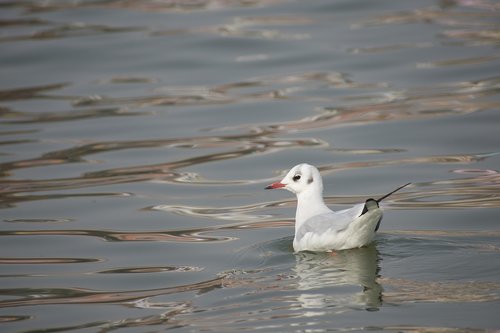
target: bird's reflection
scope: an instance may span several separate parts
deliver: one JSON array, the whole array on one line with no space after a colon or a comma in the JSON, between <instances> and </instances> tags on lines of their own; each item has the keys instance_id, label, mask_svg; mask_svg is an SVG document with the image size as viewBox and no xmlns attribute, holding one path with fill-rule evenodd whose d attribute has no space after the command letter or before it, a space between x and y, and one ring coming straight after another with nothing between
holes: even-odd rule
<instances>
[{"instance_id":1,"label":"bird's reflection","mask_svg":"<svg viewBox=\"0 0 500 333\"><path fill-rule=\"evenodd\" d=\"M330 253L321 253L301 252L296 255L296 261L295 272L298 278L298 290L303 291L297 299L303 309L317 309L335 306L344 307L364 308L371 311L378 310L382 303L382 287L376 282L380 269L378 252L375 245L371 244L367 247Z\"/></svg>"}]
</instances>

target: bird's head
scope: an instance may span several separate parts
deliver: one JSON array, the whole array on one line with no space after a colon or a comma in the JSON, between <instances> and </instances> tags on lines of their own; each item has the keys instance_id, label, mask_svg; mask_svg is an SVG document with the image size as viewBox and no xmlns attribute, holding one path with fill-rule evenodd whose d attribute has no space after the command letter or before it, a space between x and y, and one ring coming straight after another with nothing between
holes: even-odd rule
<instances>
[{"instance_id":1,"label":"bird's head","mask_svg":"<svg viewBox=\"0 0 500 333\"><path fill-rule=\"evenodd\" d=\"M317 168L311 165L304 163L295 166L291 169L281 181L273 183L267 186L266 189L285 189L289 191L298 195L305 192L314 191L321 193L323 189L322 181L321 176Z\"/></svg>"}]
</instances>

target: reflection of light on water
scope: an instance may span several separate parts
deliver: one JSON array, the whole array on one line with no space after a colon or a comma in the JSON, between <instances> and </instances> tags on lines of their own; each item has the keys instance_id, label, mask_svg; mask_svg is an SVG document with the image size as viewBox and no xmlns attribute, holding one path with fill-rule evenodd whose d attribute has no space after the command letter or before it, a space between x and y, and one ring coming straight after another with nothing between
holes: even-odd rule
<instances>
[{"instance_id":1,"label":"reflection of light on water","mask_svg":"<svg viewBox=\"0 0 500 333\"><path fill-rule=\"evenodd\" d=\"M196 207L173 205L157 205L147 209L158 211L163 211L188 216L193 216L207 218L213 218L223 220L243 221L268 219L272 217L272 215L266 214L249 214L250 212L271 207L276 205L276 203L264 203L249 206L231 207L216 208L214 207Z\"/></svg>"},{"instance_id":2,"label":"reflection of light on water","mask_svg":"<svg viewBox=\"0 0 500 333\"><path fill-rule=\"evenodd\" d=\"M125 291L115 291L111 290L99 291L81 288L33 288L28 291L17 290L21 296L17 299L8 299L0 301L0 308L34 305L63 304L80 304L117 303L130 303L147 298L193 291L204 292L222 287L222 278L215 278L210 280L189 284L172 287L153 289L148 289Z\"/></svg>"},{"instance_id":3,"label":"reflection of light on water","mask_svg":"<svg viewBox=\"0 0 500 333\"><path fill-rule=\"evenodd\" d=\"M500 300L500 283L496 282L468 281L418 281L403 279L382 278L380 281L385 287L385 289L389 289L384 292L384 299L389 302L401 303L404 302L494 302Z\"/></svg>"},{"instance_id":4,"label":"reflection of light on water","mask_svg":"<svg viewBox=\"0 0 500 333\"><path fill-rule=\"evenodd\" d=\"M367 125L397 126L397 122L415 122L416 130L440 117L468 126L468 120L488 122L499 107L498 97L500 78L496 76L499 4L489 0L442 0L429 6L395 11L373 6L355 12L343 3L305 5L278 0L117 1L9 1L5 9L21 17L1 19L0 43L6 44L4 55L15 85L6 77L0 95L0 114L3 124L0 200L6 214L3 235L12 246L33 240L33 246L14 253L25 256L0 258L0 264L19 269L18 288L4 289L0 307L30 313L25 316L0 316L0 322L34 320L18 330L68 331L95 328L103 332L134 327L149 330L173 328L221 331L311 331L342 330L330 315L360 309L379 309L383 300L408 309L407 302L498 302L500 289L497 282L419 281L393 277L385 263L398 254L396 244L385 244L384 278L377 278L379 268L376 249L370 248L330 255L290 253L291 238L258 251L253 246L237 264L216 262L226 270L241 270L240 274L222 274L218 279L208 280L214 266L183 254L179 265L164 260L134 263L125 257L131 246L203 247L207 251L232 250L255 234L282 227L288 235L294 221L273 218L276 209L293 209L296 200L269 201L251 186L268 183L281 159L314 151L325 174L351 172L365 175L378 172L372 168L450 171L447 176L434 175L386 202L392 209L455 210L500 207L498 171L494 170L496 154L481 154L492 149L492 138L482 137L460 149L443 149L433 156L418 142L408 146L376 147L369 142L340 147L336 129L343 126L362 133ZM105 207L110 211L134 209L144 217L176 214L223 224L203 228L172 224L134 224L133 231L120 221L110 221L105 230L88 230L86 208L89 201L124 203ZM498 231L451 231L445 230L394 231L388 234L401 239L458 236L457 247L473 253L471 257L481 263L480 253L494 257L500 248L487 237L498 237ZM82 313L76 324L48 321L48 304L90 304L128 307L127 311L100 320ZM266 174L210 177L211 170L263 162L263 153L278 160ZM72 248L67 258L41 251L36 245L43 238L84 241L87 246ZM411 326L385 326L386 330L417 332L464 332L469 330ZM376 38L398 25L416 32L411 39ZM351 204L366 199L360 196L342 196L342 190L327 198L331 204ZM341 24L361 31L323 31L332 21L330 14L342 16ZM147 276L165 282L165 288L141 290ZM83 204L81 210L57 211L67 198ZM39 72L40 66L59 68L58 56L62 66L76 66L75 71ZM86 252L96 239L106 241L104 253ZM414 260L416 244L407 241L402 254ZM200 284L182 285L184 272L195 275ZM227 69L228 74L206 78L207 70ZM164 43L172 52L149 58ZM242 201L227 203L234 192L245 192ZM105 289L81 289L90 279ZM90 51L84 56L73 58L81 46ZM39 58L23 49L44 49ZM381 59L390 70L372 68ZM188 48L175 57L177 42ZM422 276L429 277L429 262L424 262ZM424 241L419 250L422 255L431 253ZM478 244L467 244L467 237L480 237ZM108 15L80 15L81 10L88 14L104 10ZM239 114L259 109L255 118ZM493 267L482 278L495 279ZM108 290L105 280L119 281ZM87 70L80 73L76 67L85 62ZM184 53L190 68L181 68ZM212 289L218 289L208 297L198 297ZM108 126L103 134L98 129L105 121ZM330 38L349 44L329 44ZM147 49L146 58L131 56L136 55ZM436 240L439 250L448 241ZM111 61L105 55L123 55ZM179 10L186 19L173 17ZM203 194L188 197L199 188ZM134 282L120 286L120 279ZM168 125L157 131L149 125L159 126ZM423 30L435 36L418 34Z\"/></svg>"},{"instance_id":5,"label":"reflection of light on water","mask_svg":"<svg viewBox=\"0 0 500 333\"><path fill-rule=\"evenodd\" d=\"M371 310L377 309L382 304L382 288L377 281L379 270L377 248L373 245L364 248L327 253L300 253L296 255L296 265L294 270L298 277L297 289L305 292L300 294L297 300L303 308L324 308L333 304L344 307L353 306L363 306ZM328 295L324 292L328 289ZM353 290L353 286L358 290Z\"/></svg>"}]
</instances>

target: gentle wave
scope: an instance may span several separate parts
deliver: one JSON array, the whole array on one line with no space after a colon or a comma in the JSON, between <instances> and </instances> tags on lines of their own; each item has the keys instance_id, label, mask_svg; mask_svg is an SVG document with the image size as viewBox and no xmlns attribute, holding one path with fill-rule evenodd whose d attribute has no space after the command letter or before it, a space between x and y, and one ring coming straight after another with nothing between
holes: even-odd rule
<instances>
[{"instance_id":1,"label":"gentle wave","mask_svg":"<svg viewBox=\"0 0 500 333\"><path fill-rule=\"evenodd\" d=\"M174 287L148 290L126 291L99 291L76 288L58 288L38 289L34 288L14 289L0 289L0 294L7 295L15 295L19 299L0 301L0 308L7 308L34 305L63 304L112 303L120 303L129 302L151 297L191 291L212 289L222 287L222 278L216 278L214 279L196 283Z\"/></svg>"},{"instance_id":2,"label":"gentle wave","mask_svg":"<svg viewBox=\"0 0 500 333\"><path fill-rule=\"evenodd\" d=\"M235 240L235 237L221 236L211 235L215 233L223 231L240 230L247 230L267 228L274 228L289 227L293 225L293 222L288 220L278 220L260 221L259 221L212 226L204 228L198 228L179 230L157 231L127 231L95 230L8 230L0 231L0 236L83 236L94 237L109 241L140 241L175 242L218 242Z\"/></svg>"},{"instance_id":3,"label":"gentle wave","mask_svg":"<svg viewBox=\"0 0 500 333\"><path fill-rule=\"evenodd\" d=\"M494 132L500 80L495 66L499 61L499 5L491 0L439 1L419 7L401 2L392 10L380 2L365 7L346 2L313 2L270 0L121 1L8 1L1 2L5 15L0 21L5 73L0 90L0 159L0 198L2 237L0 308L7 310L0 318L6 329L28 332L143 330L268 331L330 331L485 332L500 300L497 261L500 235L495 229L495 209L500 208L497 137L482 134ZM384 230L370 247L324 254L292 253L294 197L264 191L264 186L283 177L293 160L301 158L317 165L328 181L370 181L363 192L347 187L327 191L326 201L333 208L363 202L368 196L379 197L371 183L380 174L391 182L413 183L384 202L387 210L405 210L397 214L418 221L407 230ZM397 140L405 129L417 139L411 142ZM407 320L420 316L430 325L425 327ZM479 320L466 315L481 310Z\"/></svg>"},{"instance_id":4,"label":"gentle wave","mask_svg":"<svg viewBox=\"0 0 500 333\"><path fill-rule=\"evenodd\" d=\"M29 264L27 265L36 264L63 264L84 263L89 263L103 261L99 259L89 258L0 258L0 264Z\"/></svg>"},{"instance_id":5,"label":"gentle wave","mask_svg":"<svg viewBox=\"0 0 500 333\"><path fill-rule=\"evenodd\" d=\"M0 236L85 236L96 237L108 241L144 241L167 242L213 242L230 241L235 239L234 237L216 236L210 236L205 233L211 233L222 228L206 228L204 229L195 229L171 231L145 231L129 232L117 231L95 230L36 230L0 231Z\"/></svg>"}]
</instances>

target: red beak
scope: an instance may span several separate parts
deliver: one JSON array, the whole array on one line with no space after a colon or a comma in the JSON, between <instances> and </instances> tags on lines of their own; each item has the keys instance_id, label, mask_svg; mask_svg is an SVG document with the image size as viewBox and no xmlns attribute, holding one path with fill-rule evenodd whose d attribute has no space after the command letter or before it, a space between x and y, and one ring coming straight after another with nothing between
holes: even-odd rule
<instances>
[{"instance_id":1,"label":"red beak","mask_svg":"<svg viewBox=\"0 0 500 333\"><path fill-rule=\"evenodd\" d=\"M274 182L276 183L273 183L265 187L265 189L277 189L285 187L286 185L279 182Z\"/></svg>"}]
</instances>

